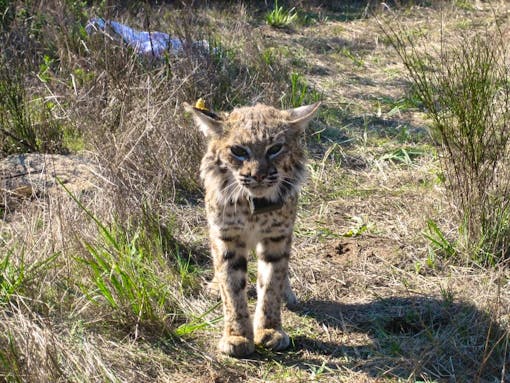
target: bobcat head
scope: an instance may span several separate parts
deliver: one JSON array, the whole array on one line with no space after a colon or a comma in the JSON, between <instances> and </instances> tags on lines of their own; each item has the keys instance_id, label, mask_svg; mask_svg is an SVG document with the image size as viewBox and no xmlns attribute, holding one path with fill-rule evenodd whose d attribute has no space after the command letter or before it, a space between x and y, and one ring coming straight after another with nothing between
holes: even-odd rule
<instances>
[{"instance_id":1,"label":"bobcat head","mask_svg":"<svg viewBox=\"0 0 510 383\"><path fill-rule=\"evenodd\" d=\"M288 195L297 193L305 176L305 153L302 138L304 130L318 108L319 103L286 110L281 110L260 104L250 107L241 107L219 117L205 110L186 106L187 110L193 114L195 121L208 140L208 148L201 165L201 176L207 193L216 193L218 198L224 201L236 201L241 197L263 199L274 201L283 199Z\"/></svg>"}]
</instances>

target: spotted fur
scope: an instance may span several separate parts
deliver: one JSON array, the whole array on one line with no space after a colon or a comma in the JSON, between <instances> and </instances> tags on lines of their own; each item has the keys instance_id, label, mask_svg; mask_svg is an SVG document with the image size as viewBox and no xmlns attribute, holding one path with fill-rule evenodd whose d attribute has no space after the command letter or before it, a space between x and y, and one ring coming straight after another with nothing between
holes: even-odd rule
<instances>
[{"instance_id":1,"label":"spotted fur","mask_svg":"<svg viewBox=\"0 0 510 383\"><path fill-rule=\"evenodd\" d=\"M291 303L295 298L288 281L288 265L291 249L292 235L299 190L305 177L305 154L302 139L303 131L320 104L310 105L284 111L266 105L258 104L252 107L238 108L220 117L186 105L199 127L208 139L208 147L201 164L200 172L205 188L205 201L216 282L219 288L223 304L224 318L224 332L219 344L220 351L233 356L242 357L254 351L254 343L275 350L288 348L289 338L282 328L280 308L283 295ZM257 304L252 324L248 310L246 291L248 254L254 248L258 259L257 294ZM268 208L257 214L254 201L261 201Z\"/></svg>"}]
</instances>

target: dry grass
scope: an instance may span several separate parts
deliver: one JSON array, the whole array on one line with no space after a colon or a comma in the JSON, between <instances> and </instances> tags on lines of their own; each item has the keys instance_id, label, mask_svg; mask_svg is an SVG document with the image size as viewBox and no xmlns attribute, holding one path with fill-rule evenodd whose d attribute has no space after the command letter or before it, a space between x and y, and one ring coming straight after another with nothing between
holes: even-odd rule
<instances>
[{"instance_id":1,"label":"dry grass","mask_svg":"<svg viewBox=\"0 0 510 383\"><path fill-rule=\"evenodd\" d=\"M30 178L1 167L0 276L0 380L11 382L79 381L84 382L238 382L343 382L414 381L509 382L510 274L507 264L487 269L448 258L426 240L427 220L432 219L452 239L456 225L446 199L435 148L426 132L427 122L406 81L402 64L374 21L364 3L297 8L299 17L292 30L277 31L264 24L264 9L214 6L189 8L140 5L83 8L77 3L36 3L29 11L45 15L47 23L32 25L37 16L2 31L2 43L8 42L11 63L23 76L27 100L51 101L51 117L64 134L63 148L81 153L60 163L58 157L40 156ZM306 85L322 94L326 104L308 133L310 179L303 193L291 266L293 285L302 304L292 311L284 309L284 323L293 341L290 350L278 354L259 350L250 359L238 360L218 355L215 347L221 331L221 312L216 298L207 296L205 286L211 275L201 193L196 177L202 142L179 106L202 96L218 110L260 101L279 106L291 102L290 72L299 73ZM75 27L97 12L145 28L147 18L151 28L215 42L222 49L219 58L190 52L161 64L143 62L119 44L101 36L86 37ZM440 44L439 25L450 35L479 30L494 21L492 8L484 3L455 1L438 6L401 4L390 11L375 9L383 22L397 16L409 33L426 33L431 48ZM23 52L18 49L32 29L53 37L51 45L34 37ZM111 276L123 270L136 289L118 288ZM94 253L109 257L110 273L94 270ZM494 3L502 30L508 30L506 3ZM44 53L53 60L45 74L47 82L37 80ZM154 310L133 312L132 302L147 304ZM55 181L55 175L63 180L77 202ZM86 183L78 176L86 172Z\"/></svg>"}]
</instances>

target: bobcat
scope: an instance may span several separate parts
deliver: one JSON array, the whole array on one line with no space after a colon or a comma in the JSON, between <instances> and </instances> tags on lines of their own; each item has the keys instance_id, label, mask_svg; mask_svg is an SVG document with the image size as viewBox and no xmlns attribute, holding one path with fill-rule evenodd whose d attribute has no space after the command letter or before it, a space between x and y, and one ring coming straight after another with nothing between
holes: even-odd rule
<instances>
[{"instance_id":1,"label":"bobcat","mask_svg":"<svg viewBox=\"0 0 510 383\"><path fill-rule=\"evenodd\" d=\"M319 107L317 103L288 110L281 110L261 104L250 107L235 108L231 113L220 116L203 109L186 105L186 109L191 112L197 125L207 138L208 148L201 162L200 173L206 190L205 201L216 282L219 286L224 312L224 332L219 344L219 351L232 356L242 357L254 352L254 343L273 350L283 350L289 346L289 338L282 328L280 309L283 294L290 301L295 300L288 281L288 265L299 190L305 176L305 154L302 139L303 131ZM252 327L248 309L246 292L248 255L251 249L256 249L258 261L257 292L257 303Z\"/></svg>"}]
</instances>

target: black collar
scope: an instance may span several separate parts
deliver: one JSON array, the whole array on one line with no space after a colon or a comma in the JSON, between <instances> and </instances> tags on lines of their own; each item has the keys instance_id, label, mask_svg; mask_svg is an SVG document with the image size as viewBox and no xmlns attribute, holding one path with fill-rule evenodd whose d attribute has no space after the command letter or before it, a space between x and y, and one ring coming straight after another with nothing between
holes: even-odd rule
<instances>
[{"instance_id":1,"label":"black collar","mask_svg":"<svg viewBox=\"0 0 510 383\"><path fill-rule=\"evenodd\" d=\"M285 200L291 191L291 182L286 182L280 185L279 198L277 201L272 201L268 199L264 198L256 198L248 197L248 202L250 207L250 211L252 215L270 212L278 210L282 208Z\"/></svg>"},{"instance_id":2,"label":"black collar","mask_svg":"<svg viewBox=\"0 0 510 383\"><path fill-rule=\"evenodd\" d=\"M283 207L284 203L283 199L281 198L276 201L272 201L268 199L264 198L253 198L249 197L248 200L250 208L251 214L254 215L275 211L280 209Z\"/></svg>"}]
</instances>

